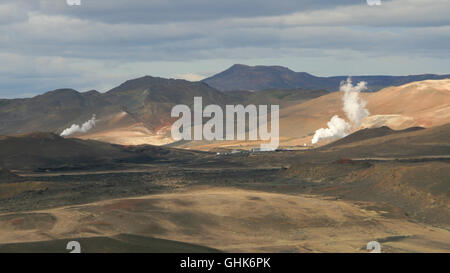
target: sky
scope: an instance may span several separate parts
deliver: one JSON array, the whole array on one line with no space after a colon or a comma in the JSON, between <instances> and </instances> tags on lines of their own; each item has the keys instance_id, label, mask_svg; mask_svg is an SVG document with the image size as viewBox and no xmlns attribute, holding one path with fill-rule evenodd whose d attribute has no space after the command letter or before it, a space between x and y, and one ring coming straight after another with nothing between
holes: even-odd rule
<instances>
[{"instance_id":1,"label":"sky","mask_svg":"<svg viewBox=\"0 0 450 273\"><path fill-rule=\"evenodd\" d=\"M68 5L66 0L0 0L0 98L16 98L29 97L59 88L73 88L82 92L94 89L104 92L127 80L147 75L171 78L182 78L195 81L222 71L236 63L251 65L279 65L320 76L345 75L402 75L432 73L443 74L450 73L450 0L381 0L381 5L368 5L377 0L158 0L80 0L82 5Z\"/></svg>"}]
</instances>

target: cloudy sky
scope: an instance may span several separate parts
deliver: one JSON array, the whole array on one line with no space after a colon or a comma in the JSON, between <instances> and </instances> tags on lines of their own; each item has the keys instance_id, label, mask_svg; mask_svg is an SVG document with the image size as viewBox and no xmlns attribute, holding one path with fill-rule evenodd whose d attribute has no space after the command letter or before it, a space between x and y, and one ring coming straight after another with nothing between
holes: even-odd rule
<instances>
[{"instance_id":1,"label":"cloudy sky","mask_svg":"<svg viewBox=\"0 0 450 273\"><path fill-rule=\"evenodd\" d=\"M82 91L94 89L104 92L128 79L147 75L197 80L221 71L236 63L286 66L296 71L303 71L322 76L335 75L386 74L400 75L430 73L450 73L450 0L400 0L382 1L381 5L369 6L366 0L128 0L81 0L81 6L68 6L65 0L0 0L0 98L27 97L57 88L69 87Z\"/></svg>"}]
</instances>

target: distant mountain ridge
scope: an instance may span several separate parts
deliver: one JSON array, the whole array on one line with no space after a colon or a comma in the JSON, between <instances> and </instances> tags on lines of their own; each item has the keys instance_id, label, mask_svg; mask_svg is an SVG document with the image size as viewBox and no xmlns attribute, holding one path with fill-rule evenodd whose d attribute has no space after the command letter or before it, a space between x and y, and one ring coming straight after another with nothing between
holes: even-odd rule
<instances>
[{"instance_id":1,"label":"distant mountain ridge","mask_svg":"<svg viewBox=\"0 0 450 273\"><path fill-rule=\"evenodd\" d=\"M225 100L226 95L200 82L189 82L184 80L166 79L148 76L127 81L119 86L104 93L95 91L81 92L71 89L57 89L31 98L19 99L0 99L0 135L18 134L36 131L42 131L59 132L74 123L79 124L89 119L95 113L99 119L124 111L132 116L138 122L144 122L150 126L160 122L164 119L170 119L170 110L173 105L182 103L188 105L193 103L193 96L202 96L205 103L219 103Z\"/></svg>"},{"instance_id":2,"label":"distant mountain ridge","mask_svg":"<svg viewBox=\"0 0 450 273\"><path fill-rule=\"evenodd\" d=\"M152 144L161 145L173 142L170 132L171 125L177 118L171 118L171 109L178 104L185 104L192 108L194 96L202 96L204 105L213 104L222 106L239 104L272 105L280 105L280 143L287 146L303 145L308 142L317 129L325 126L333 115L345 116L342 110L342 93L299 88L289 89L274 89L257 92L245 91L221 92L205 83L147 76L127 81L105 93L95 91L81 92L71 89L57 89L32 98L18 99L0 99L0 135L13 135L41 131L60 133L74 124L81 125L96 115L95 126L85 132L77 132L69 136L126 145ZM385 125L396 130L417 126L429 128L447 123L450 119L448 114L449 106L450 79L444 80L428 80L409 83L401 86L389 87L377 92L360 94L362 98L367 101L367 107L371 115L363 121L364 127L373 128ZM287 68L278 67L283 74Z\"/></svg>"},{"instance_id":3,"label":"distant mountain ridge","mask_svg":"<svg viewBox=\"0 0 450 273\"><path fill-rule=\"evenodd\" d=\"M184 80L145 76L135 79L129 80L114 88L104 93L93 90L86 92L81 92L71 89L57 89L31 98L15 99L0 99L0 135L10 135L41 131L60 133L73 124L81 124L90 119L95 114L98 120L97 124L90 132L102 131L114 129L121 127L139 126L139 133L152 134L173 122L171 115L171 108L178 104L192 105L194 96L202 97L203 105L214 104L223 106L227 104L278 104L282 105L293 104L329 93L322 90L315 91L299 89L285 90L273 90L255 93L249 92L225 93L217 90L202 82L192 82ZM132 129L136 133L136 128Z\"/></svg>"},{"instance_id":4,"label":"distant mountain ridge","mask_svg":"<svg viewBox=\"0 0 450 273\"><path fill-rule=\"evenodd\" d=\"M331 92L339 90L339 83L349 76L318 77L305 72L296 72L281 66L251 66L239 64L235 64L228 69L213 76L203 80L203 82L221 91L228 91L247 90L258 91L272 89L290 89L299 88L313 90L325 90ZM351 76L354 82L365 81L368 83L368 92L374 92L389 86L397 86L416 81L421 81L431 79L443 79L450 78L450 74L443 75L429 74L424 74L420 75L398 76L374 75L376 76Z\"/></svg>"}]
</instances>

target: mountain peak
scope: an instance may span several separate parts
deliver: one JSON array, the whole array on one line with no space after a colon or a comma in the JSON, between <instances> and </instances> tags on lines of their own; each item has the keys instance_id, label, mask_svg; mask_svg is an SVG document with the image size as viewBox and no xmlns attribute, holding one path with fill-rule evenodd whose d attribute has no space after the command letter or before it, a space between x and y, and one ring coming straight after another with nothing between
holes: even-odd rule
<instances>
[{"instance_id":1,"label":"mountain peak","mask_svg":"<svg viewBox=\"0 0 450 273\"><path fill-rule=\"evenodd\" d=\"M256 71L269 70L280 71L293 72L295 72L290 69L286 67L282 66L275 65L269 66L263 65L259 65L251 66L243 64L234 64L229 68L225 71L229 70L233 71L234 70L252 70Z\"/></svg>"},{"instance_id":2,"label":"mountain peak","mask_svg":"<svg viewBox=\"0 0 450 273\"><path fill-rule=\"evenodd\" d=\"M208 85L219 90L224 91L246 90L257 91L273 89L294 89L325 90L331 92L339 90L340 82L346 80L347 76L318 77L305 72L296 72L286 67L280 66L263 66L265 65L250 66L242 64L235 64L222 72L203 80ZM435 80L449 78L450 75L421 74L423 75L395 76L376 75L370 76L351 76L354 82L364 81L368 83L368 91L371 92L377 91L388 86L397 86L412 82L421 81L431 79Z\"/></svg>"},{"instance_id":3,"label":"mountain peak","mask_svg":"<svg viewBox=\"0 0 450 273\"><path fill-rule=\"evenodd\" d=\"M257 90L280 89L293 89L305 86L298 82L299 80L302 82L314 76L304 72L300 73L295 72L286 67L280 66L267 66L261 65L251 66L240 64L234 64L233 66L218 74L204 80L202 81L215 88L223 91L238 90Z\"/></svg>"},{"instance_id":4,"label":"mountain peak","mask_svg":"<svg viewBox=\"0 0 450 273\"><path fill-rule=\"evenodd\" d=\"M250 66L242 64L236 64L232 65L229 69L236 69L245 68L249 68Z\"/></svg>"},{"instance_id":5,"label":"mountain peak","mask_svg":"<svg viewBox=\"0 0 450 273\"><path fill-rule=\"evenodd\" d=\"M41 95L45 96L64 95L68 95L81 94L78 91L70 88L59 88L61 89L57 89L50 91L47 92Z\"/></svg>"}]
</instances>

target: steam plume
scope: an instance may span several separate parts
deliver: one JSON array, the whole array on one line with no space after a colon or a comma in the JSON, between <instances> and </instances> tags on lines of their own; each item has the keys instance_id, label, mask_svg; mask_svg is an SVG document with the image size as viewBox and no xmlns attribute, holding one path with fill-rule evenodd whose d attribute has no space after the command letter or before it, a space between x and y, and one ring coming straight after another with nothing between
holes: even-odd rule
<instances>
[{"instance_id":1,"label":"steam plume","mask_svg":"<svg viewBox=\"0 0 450 273\"><path fill-rule=\"evenodd\" d=\"M314 136L312 140L313 145L314 144L323 139L333 139L345 137L350 129L350 125L345 120L336 115L335 114L327 124L329 128L321 128L317 130L316 131Z\"/></svg>"},{"instance_id":2,"label":"steam plume","mask_svg":"<svg viewBox=\"0 0 450 273\"><path fill-rule=\"evenodd\" d=\"M353 128L358 128L361 124L362 120L369 115L369 111L365 108L366 102L360 98L360 92L367 89L367 82L359 82L357 85L353 86L350 77L345 82L341 84L340 91L344 91L343 102L343 109Z\"/></svg>"},{"instance_id":3,"label":"steam plume","mask_svg":"<svg viewBox=\"0 0 450 273\"><path fill-rule=\"evenodd\" d=\"M93 114L92 118L81 125L81 128L79 125L75 124L74 124L70 127L64 130L60 135L63 136L68 136L78 132L83 133L85 133L94 127L96 123L96 116L97 115Z\"/></svg>"},{"instance_id":4,"label":"steam plume","mask_svg":"<svg viewBox=\"0 0 450 273\"><path fill-rule=\"evenodd\" d=\"M327 124L329 128L319 128L315 133L312 140L312 144L315 144L321 140L325 139L329 139L333 140L347 136L352 129L360 127L363 119L369 115L369 111L365 108L366 102L360 98L360 92L367 89L367 82L359 82L357 85L353 86L350 77L346 81L341 83L340 88L340 92L344 92L343 99L343 109L349 121L348 122L336 115L332 117L330 121Z\"/></svg>"}]
</instances>

